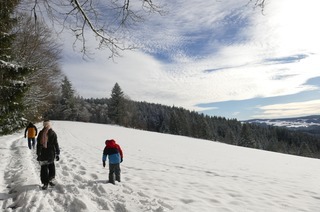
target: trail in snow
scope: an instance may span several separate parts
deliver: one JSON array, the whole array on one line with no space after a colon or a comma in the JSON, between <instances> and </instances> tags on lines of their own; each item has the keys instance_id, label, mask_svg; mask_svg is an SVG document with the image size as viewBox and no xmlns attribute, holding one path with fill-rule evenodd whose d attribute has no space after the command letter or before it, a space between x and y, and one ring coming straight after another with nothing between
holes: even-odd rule
<instances>
[{"instance_id":1,"label":"trail in snow","mask_svg":"<svg viewBox=\"0 0 320 212\"><path fill-rule=\"evenodd\" d=\"M48 212L53 211L68 211L72 212L87 211L115 211L119 212L134 211L164 211L166 208L173 209L162 201L155 198L149 198L149 196L140 191L136 191L132 188L124 183L120 183L113 185L107 183L107 170L101 168L100 164L95 165L87 161L85 157L79 157L86 152L90 156L93 152L96 157L101 158L101 151L87 144L83 148L77 143L78 149L61 148L62 156L60 161L55 162L57 172L56 177L58 182L56 186L44 191L40 189L40 167L36 159L35 150L28 150L24 137L13 141L9 148L10 155L5 159L7 163L4 172L4 184L6 184L8 193L0 196L3 201L2 207L3 211L44 211ZM66 141L68 137L73 135L65 131ZM85 167L100 171L94 172ZM68 141L76 141L72 139Z\"/></svg>"}]
</instances>

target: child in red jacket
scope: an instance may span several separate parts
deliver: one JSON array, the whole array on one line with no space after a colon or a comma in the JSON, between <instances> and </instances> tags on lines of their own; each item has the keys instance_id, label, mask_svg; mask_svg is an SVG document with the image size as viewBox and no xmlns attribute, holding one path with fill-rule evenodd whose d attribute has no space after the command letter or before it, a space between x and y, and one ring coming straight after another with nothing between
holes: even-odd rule
<instances>
[{"instance_id":1,"label":"child in red jacket","mask_svg":"<svg viewBox=\"0 0 320 212\"><path fill-rule=\"evenodd\" d=\"M105 167L107 158L108 155L109 163L109 182L113 184L115 184L115 180L119 182L121 181L120 178L120 172L121 172L120 168L120 164L123 160L123 153L121 147L117 144L116 144L115 140L111 139L112 140L106 140L105 143L106 145L103 151L103 158L102 156L103 167ZM115 178L114 180L114 176L115 174Z\"/></svg>"}]
</instances>

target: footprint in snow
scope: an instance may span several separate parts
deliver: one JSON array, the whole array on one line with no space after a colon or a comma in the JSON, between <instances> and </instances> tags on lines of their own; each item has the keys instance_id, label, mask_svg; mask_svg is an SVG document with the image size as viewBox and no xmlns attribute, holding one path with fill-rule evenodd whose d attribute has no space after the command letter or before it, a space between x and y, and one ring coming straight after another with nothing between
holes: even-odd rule
<instances>
[{"instance_id":1,"label":"footprint in snow","mask_svg":"<svg viewBox=\"0 0 320 212\"><path fill-rule=\"evenodd\" d=\"M98 180L98 178L97 174L91 173L93 174L90 174L91 177L96 180L97 178Z\"/></svg>"}]
</instances>

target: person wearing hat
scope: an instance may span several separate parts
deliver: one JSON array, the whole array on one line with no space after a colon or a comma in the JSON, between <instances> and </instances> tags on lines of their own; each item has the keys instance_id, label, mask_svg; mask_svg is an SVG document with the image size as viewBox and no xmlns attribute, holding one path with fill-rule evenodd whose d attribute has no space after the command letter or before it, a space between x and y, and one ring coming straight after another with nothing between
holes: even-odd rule
<instances>
[{"instance_id":1,"label":"person wearing hat","mask_svg":"<svg viewBox=\"0 0 320 212\"><path fill-rule=\"evenodd\" d=\"M26 128L25 131L24 135L25 139L27 136L28 140L28 145L29 149L33 149L35 148L35 144L36 138L35 138L37 135L37 128L31 121Z\"/></svg>"},{"instance_id":2,"label":"person wearing hat","mask_svg":"<svg viewBox=\"0 0 320 212\"><path fill-rule=\"evenodd\" d=\"M55 160L59 161L59 157L60 151L56 133L55 133L51 127L51 121L47 120L43 122L43 128L39 133L38 137L37 138L37 159L39 162L41 166L40 176L42 184L43 184L42 188L43 190L47 189L48 185L53 186L55 185L53 181L54 181L55 177L55 167L54 160Z\"/></svg>"},{"instance_id":3,"label":"person wearing hat","mask_svg":"<svg viewBox=\"0 0 320 212\"><path fill-rule=\"evenodd\" d=\"M114 139L110 139L112 140L107 140L105 141L105 145L106 145L103 151L103 158L102 156L103 167L105 167L107 158L108 156L109 162L109 183L115 184L115 180L120 182L120 172L121 172L120 168L120 164L123 160L123 153L121 147L116 143ZM114 180L114 175L115 177L115 179Z\"/></svg>"}]
</instances>

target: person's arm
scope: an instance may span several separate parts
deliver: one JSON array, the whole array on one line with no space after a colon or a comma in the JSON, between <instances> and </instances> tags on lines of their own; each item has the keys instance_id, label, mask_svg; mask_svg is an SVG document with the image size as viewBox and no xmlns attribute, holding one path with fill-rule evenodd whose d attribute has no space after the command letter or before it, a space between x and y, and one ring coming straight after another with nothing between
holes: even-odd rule
<instances>
[{"instance_id":1,"label":"person's arm","mask_svg":"<svg viewBox=\"0 0 320 212\"><path fill-rule=\"evenodd\" d=\"M57 134L53 131L52 130L53 134L52 132L52 137L54 148L56 155L56 159L57 161L60 160L60 156L59 158L60 152L60 148L59 146Z\"/></svg>"},{"instance_id":2,"label":"person's arm","mask_svg":"<svg viewBox=\"0 0 320 212\"><path fill-rule=\"evenodd\" d=\"M117 145L118 150L121 158L121 163L123 160L123 153L121 148L120 145Z\"/></svg>"},{"instance_id":3,"label":"person's arm","mask_svg":"<svg viewBox=\"0 0 320 212\"><path fill-rule=\"evenodd\" d=\"M104 148L102 157L103 167L105 167L107 158L107 155L106 148Z\"/></svg>"},{"instance_id":4,"label":"person's arm","mask_svg":"<svg viewBox=\"0 0 320 212\"><path fill-rule=\"evenodd\" d=\"M24 137L26 138L26 135L28 128L27 126L24 133Z\"/></svg>"},{"instance_id":5,"label":"person's arm","mask_svg":"<svg viewBox=\"0 0 320 212\"><path fill-rule=\"evenodd\" d=\"M38 161L41 154L42 145L41 144L41 140L40 142L42 131L41 132L40 130L39 135L37 138L36 152L38 157L37 159Z\"/></svg>"}]
</instances>

